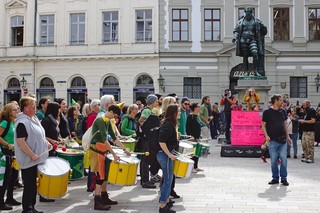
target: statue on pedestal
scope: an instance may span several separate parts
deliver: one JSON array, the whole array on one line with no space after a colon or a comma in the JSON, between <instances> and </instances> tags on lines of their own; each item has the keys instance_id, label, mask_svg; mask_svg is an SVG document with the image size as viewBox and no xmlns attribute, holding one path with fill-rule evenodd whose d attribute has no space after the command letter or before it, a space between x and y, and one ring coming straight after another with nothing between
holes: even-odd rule
<instances>
[{"instance_id":1,"label":"statue on pedestal","mask_svg":"<svg viewBox=\"0 0 320 213\"><path fill-rule=\"evenodd\" d=\"M263 25L261 21L253 16L253 9L250 7L246 7L244 13L245 11L245 16L239 20L233 32L235 37L232 40L233 43L237 42L236 55L243 57L243 68L247 75L249 75L249 63L248 58L253 56L253 61L255 76L265 76L264 59L265 46L264 43L264 37L267 33L267 26Z\"/></svg>"}]
</instances>

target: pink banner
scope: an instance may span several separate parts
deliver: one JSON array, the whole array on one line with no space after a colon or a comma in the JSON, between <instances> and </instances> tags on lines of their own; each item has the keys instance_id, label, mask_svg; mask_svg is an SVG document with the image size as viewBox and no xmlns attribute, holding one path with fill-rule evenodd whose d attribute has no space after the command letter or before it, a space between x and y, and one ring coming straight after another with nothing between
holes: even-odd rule
<instances>
[{"instance_id":1,"label":"pink banner","mask_svg":"<svg viewBox=\"0 0 320 213\"><path fill-rule=\"evenodd\" d=\"M261 127L262 120L262 116L263 112L261 111L232 111L231 118L231 144L233 145L250 146L259 146L263 143L264 139L264 136Z\"/></svg>"}]
</instances>

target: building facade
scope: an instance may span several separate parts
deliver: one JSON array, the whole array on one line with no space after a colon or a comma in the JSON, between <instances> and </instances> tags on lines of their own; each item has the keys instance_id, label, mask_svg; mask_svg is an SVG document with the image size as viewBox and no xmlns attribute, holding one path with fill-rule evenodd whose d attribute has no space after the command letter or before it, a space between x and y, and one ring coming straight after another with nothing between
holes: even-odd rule
<instances>
[{"instance_id":1,"label":"building facade","mask_svg":"<svg viewBox=\"0 0 320 213\"><path fill-rule=\"evenodd\" d=\"M297 100L310 99L313 105L320 101L315 80L320 68L320 0L236 0L232 1L218 0L116 0L2 0L0 4L0 100L2 106L12 100L17 100L25 93L34 93L39 98L44 96L64 98L70 103L72 99L97 98L104 94L114 94L117 100L132 103L140 96L144 97L150 93L175 93L179 96L187 96L196 102L208 94L215 103L226 88L234 89L239 78L243 73L238 68L243 59L236 55L236 45L232 43L233 31L246 6L254 7L254 16L260 19L269 30L265 38L265 67L268 83L271 87L269 96L275 93L288 94L293 103Z\"/></svg>"},{"instance_id":2,"label":"building facade","mask_svg":"<svg viewBox=\"0 0 320 213\"><path fill-rule=\"evenodd\" d=\"M268 83L271 87L269 96L275 93L288 94L294 105L297 100L309 99L314 105L320 102L319 94L317 90L315 79L320 70L320 2L316 0L236 0L232 1L216 0L161 0L159 6L160 38L160 63L159 72L164 79L165 91L174 91L180 96L186 96L197 100L206 95L210 96L213 102L218 102L225 89L229 88L236 92L235 87L239 78L244 73L238 68L243 58L236 56L236 45L232 43L233 31L238 20L243 16L245 7L249 6L254 9L254 16L262 21L268 27L268 32L265 38L265 67Z\"/></svg>"},{"instance_id":3,"label":"building facade","mask_svg":"<svg viewBox=\"0 0 320 213\"><path fill-rule=\"evenodd\" d=\"M1 90L0 99L3 105L12 100L18 100L25 93L35 93L39 99L44 96L64 98L70 103L72 99L85 101L86 97L97 98L104 94L111 94L115 95L116 100L131 103L140 96L145 96L149 93L154 93L157 87L157 79L159 75L158 14L158 1L152 0L129 1L125 0L112 1L108 0L28 0L5 0L0 2L0 56ZM25 81L25 86L21 84Z\"/></svg>"}]
</instances>

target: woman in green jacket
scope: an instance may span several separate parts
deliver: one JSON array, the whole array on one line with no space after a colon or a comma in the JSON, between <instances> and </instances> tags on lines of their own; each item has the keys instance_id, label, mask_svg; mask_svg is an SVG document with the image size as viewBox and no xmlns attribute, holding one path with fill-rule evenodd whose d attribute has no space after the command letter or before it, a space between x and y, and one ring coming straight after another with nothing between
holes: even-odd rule
<instances>
[{"instance_id":1,"label":"woman in green jacket","mask_svg":"<svg viewBox=\"0 0 320 213\"><path fill-rule=\"evenodd\" d=\"M138 111L138 106L135 104L131 104L128 108L127 112L128 113L123 116L121 124L121 134L125 136L131 136L135 137L136 135L136 123L135 119L134 119Z\"/></svg>"}]
</instances>

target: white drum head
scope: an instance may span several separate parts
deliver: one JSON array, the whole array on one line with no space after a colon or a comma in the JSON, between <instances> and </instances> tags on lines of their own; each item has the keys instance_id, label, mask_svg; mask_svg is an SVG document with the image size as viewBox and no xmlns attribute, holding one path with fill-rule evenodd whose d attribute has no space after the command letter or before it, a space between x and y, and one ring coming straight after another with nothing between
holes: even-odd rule
<instances>
[{"instance_id":1,"label":"white drum head","mask_svg":"<svg viewBox=\"0 0 320 213\"><path fill-rule=\"evenodd\" d=\"M138 164L140 160L137 157L133 156L122 155L118 157L120 157L120 163L122 163L126 162L132 164ZM114 161L114 158L112 154L108 154L107 157L109 159L112 161ZM122 160L124 161L121 161Z\"/></svg>"},{"instance_id":2,"label":"white drum head","mask_svg":"<svg viewBox=\"0 0 320 213\"><path fill-rule=\"evenodd\" d=\"M55 157L48 157L44 163L38 165L38 171L48 176L60 176L65 174L70 171L70 166L68 162L65 160L61 158Z\"/></svg>"},{"instance_id":3,"label":"white drum head","mask_svg":"<svg viewBox=\"0 0 320 213\"><path fill-rule=\"evenodd\" d=\"M192 149L193 147L194 146L190 144L185 142L179 142L179 147L182 147Z\"/></svg>"}]
</instances>

